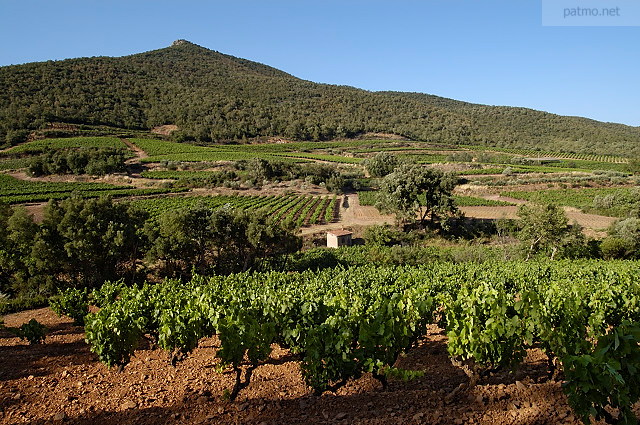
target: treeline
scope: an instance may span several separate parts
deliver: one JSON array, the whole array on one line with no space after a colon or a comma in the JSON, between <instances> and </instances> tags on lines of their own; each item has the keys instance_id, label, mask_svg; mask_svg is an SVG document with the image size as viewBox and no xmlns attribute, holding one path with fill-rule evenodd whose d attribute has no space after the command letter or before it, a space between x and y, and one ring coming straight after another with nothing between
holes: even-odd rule
<instances>
[{"instance_id":1,"label":"treeline","mask_svg":"<svg viewBox=\"0 0 640 425\"><path fill-rule=\"evenodd\" d=\"M300 242L291 229L279 225L260 211L249 214L226 207L212 210L203 206L166 212L156 220L151 220L147 213L127 203L113 203L110 198L91 199L70 198L60 202L52 201L46 206L42 222L37 224L24 208L0 205L0 292L13 298L29 299L49 296L66 287L87 288L99 287L104 281L122 279L131 282L147 278L188 277L195 271L199 273L231 273L249 270L257 266L263 258L281 255L299 250Z\"/></svg>"},{"instance_id":2,"label":"treeline","mask_svg":"<svg viewBox=\"0 0 640 425\"><path fill-rule=\"evenodd\" d=\"M248 183L255 186L260 186L266 182L281 181L286 181L298 179L303 179L307 182L316 185L324 185L327 190L336 194L341 193L345 190L358 187L358 180L365 175L359 170L354 170L352 167L347 170L342 170L332 164L312 163L301 164L279 161L270 161L262 159L254 159L250 161L239 161L234 166L240 170L245 170Z\"/></svg>"},{"instance_id":3,"label":"treeline","mask_svg":"<svg viewBox=\"0 0 640 425\"><path fill-rule=\"evenodd\" d=\"M77 174L102 175L126 171L125 162L127 155L126 150L104 148L100 149L92 148L82 148L80 149L70 149L54 150L34 158L29 162L28 169L28 173L35 177L56 174Z\"/></svg>"},{"instance_id":4,"label":"treeline","mask_svg":"<svg viewBox=\"0 0 640 425\"><path fill-rule=\"evenodd\" d=\"M297 179L301 179L308 183L316 185L322 185L329 191L336 194L342 193L346 190L360 188L364 174L360 169L338 167L334 164L312 163L296 163L256 158L249 161L243 160L234 162L230 169L202 173L185 171L177 171L183 164L169 161L161 164L170 171L143 172L142 177L176 179L175 186L198 187L227 187L238 189L242 186L253 188L260 188L265 184L271 182L289 181ZM187 168L193 166L188 164Z\"/></svg>"},{"instance_id":5,"label":"treeline","mask_svg":"<svg viewBox=\"0 0 640 425\"><path fill-rule=\"evenodd\" d=\"M47 123L58 122L82 125L104 125L133 130L147 130L162 124L176 124L180 130L172 134L176 140L207 143L265 136L276 136L299 140L322 140L353 137L368 132L392 133L414 139L445 143L479 144L605 154L616 153L626 155L640 153L640 132L637 128L545 113L526 109L475 105L422 94L366 91L350 87L318 84L298 79L268 66L211 51L190 43L182 43L168 48L120 58L99 57L27 64L0 68L0 140L9 145L24 141L30 131L47 127Z\"/></svg>"}]
</instances>

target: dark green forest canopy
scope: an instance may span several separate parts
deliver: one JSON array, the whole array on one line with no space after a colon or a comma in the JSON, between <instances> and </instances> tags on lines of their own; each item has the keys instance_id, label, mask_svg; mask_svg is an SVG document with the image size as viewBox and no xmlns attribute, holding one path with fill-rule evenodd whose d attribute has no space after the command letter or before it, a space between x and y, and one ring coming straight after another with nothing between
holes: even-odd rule
<instances>
[{"instance_id":1,"label":"dark green forest canopy","mask_svg":"<svg viewBox=\"0 0 640 425\"><path fill-rule=\"evenodd\" d=\"M173 135L179 140L193 140L206 143L263 136L278 136L299 140L322 140L353 137L366 132L392 133L417 140L456 144L478 144L492 146L605 154L640 155L640 128L600 122L576 117L565 117L528 109L478 105L417 93L371 92L350 87L320 84L302 80L268 66L212 51L183 40L167 48L119 58L99 57L25 64L0 68L0 144L18 142L30 130L40 129L50 122L100 125L145 131L162 124L176 124L180 130Z\"/></svg>"}]
</instances>

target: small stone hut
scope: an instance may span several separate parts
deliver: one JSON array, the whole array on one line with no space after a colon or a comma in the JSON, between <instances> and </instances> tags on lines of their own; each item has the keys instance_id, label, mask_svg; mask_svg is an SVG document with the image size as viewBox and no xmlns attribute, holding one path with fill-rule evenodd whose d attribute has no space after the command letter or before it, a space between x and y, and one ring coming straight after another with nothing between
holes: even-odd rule
<instances>
[{"instance_id":1,"label":"small stone hut","mask_svg":"<svg viewBox=\"0 0 640 425\"><path fill-rule=\"evenodd\" d=\"M327 247L336 248L343 246L351 246L352 242L352 232L344 230L333 230L328 232L327 233Z\"/></svg>"}]
</instances>

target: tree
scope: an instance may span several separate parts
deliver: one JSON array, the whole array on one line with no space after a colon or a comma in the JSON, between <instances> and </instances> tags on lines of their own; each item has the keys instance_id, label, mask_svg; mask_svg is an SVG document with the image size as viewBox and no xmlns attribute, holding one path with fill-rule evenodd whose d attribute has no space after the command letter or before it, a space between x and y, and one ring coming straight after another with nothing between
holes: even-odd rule
<instances>
[{"instance_id":1,"label":"tree","mask_svg":"<svg viewBox=\"0 0 640 425\"><path fill-rule=\"evenodd\" d=\"M612 225L609 231L609 236L602 241L601 246L602 253L605 258L637 258L640 247L640 219L635 217L629 217L619 221Z\"/></svg>"},{"instance_id":2,"label":"tree","mask_svg":"<svg viewBox=\"0 0 640 425\"><path fill-rule=\"evenodd\" d=\"M226 206L213 210L203 205L165 213L160 217L157 227L151 225L147 226L154 244L148 254L149 260L164 260L166 268L165 273L174 276L187 276L193 265L198 273L215 272L224 274L245 271L254 267L259 259L294 252L300 248L300 241L291 228L287 228L277 223L263 211L245 212Z\"/></svg>"},{"instance_id":3,"label":"tree","mask_svg":"<svg viewBox=\"0 0 640 425\"><path fill-rule=\"evenodd\" d=\"M135 268L135 262L145 243L142 231L147 214L125 203L113 203L110 197L89 200L73 197L59 202L51 201L46 210L43 222L34 240L32 240L31 261L33 272L41 276L50 276L57 286L97 287L107 280L117 280Z\"/></svg>"},{"instance_id":4,"label":"tree","mask_svg":"<svg viewBox=\"0 0 640 425\"><path fill-rule=\"evenodd\" d=\"M295 252L301 247L301 241L294 233L294 228L279 224L275 221L264 211L253 212L239 211L228 208L221 208L214 211L212 215L212 231L218 254L216 268L218 272L227 273L245 271L253 268L261 258L279 256Z\"/></svg>"},{"instance_id":5,"label":"tree","mask_svg":"<svg viewBox=\"0 0 640 425\"><path fill-rule=\"evenodd\" d=\"M193 266L200 273L206 273L209 262L207 258L208 247L213 236L210 227L211 209L203 205L198 205L191 208L185 208L173 211L168 211L160 216L157 223L151 223L146 226L147 235L153 241L151 249L147 253L148 258L152 260L162 260L165 264L165 274L172 277L187 275Z\"/></svg>"},{"instance_id":6,"label":"tree","mask_svg":"<svg viewBox=\"0 0 640 425\"><path fill-rule=\"evenodd\" d=\"M428 218L431 225L437 224L442 216L455 214L457 210L452 197L452 192L456 183L455 177L435 169L425 167L415 164L403 164L381 181L378 200L376 207L383 212L394 213L399 221L406 222L413 222L418 216L420 224L424 226Z\"/></svg>"},{"instance_id":7,"label":"tree","mask_svg":"<svg viewBox=\"0 0 640 425\"><path fill-rule=\"evenodd\" d=\"M576 249L581 246L586 246L586 240L581 232L580 226L576 223L570 226L565 212L559 207L553 204L543 205L537 205L522 205L518 210L518 216L520 219L520 230L517 236L522 241L526 248L527 252L527 261L533 255L540 252L549 252L552 261L560 250Z\"/></svg>"},{"instance_id":8,"label":"tree","mask_svg":"<svg viewBox=\"0 0 640 425\"><path fill-rule=\"evenodd\" d=\"M365 161L365 166L367 170L371 177L383 177L393 172L401 163L400 159L396 155L386 152L380 152L371 158L370 158Z\"/></svg>"}]
</instances>

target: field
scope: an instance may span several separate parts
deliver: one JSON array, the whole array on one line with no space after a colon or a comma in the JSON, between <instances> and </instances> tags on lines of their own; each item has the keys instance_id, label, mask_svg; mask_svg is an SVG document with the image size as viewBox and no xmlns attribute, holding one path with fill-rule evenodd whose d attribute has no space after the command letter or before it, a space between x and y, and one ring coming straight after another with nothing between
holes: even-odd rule
<instances>
[{"instance_id":1,"label":"field","mask_svg":"<svg viewBox=\"0 0 640 425\"><path fill-rule=\"evenodd\" d=\"M534 158L548 158L569 159L591 161L605 163L626 163L629 161L626 158L619 156L585 154L548 151L529 149L502 148L488 147L484 147L467 145L465 147L471 150L486 151L514 154Z\"/></svg>"},{"instance_id":2,"label":"field","mask_svg":"<svg viewBox=\"0 0 640 425\"><path fill-rule=\"evenodd\" d=\"M340 141L234 144L222 144L203 146L152 139L134 138L128 141L146 153L146 157L140 159L142 163L173 162L213 162L247 160L258 158L299 162L310 161L319 161L350 165L360 165L368 157L382 151L392 152L403 158L426 164L460 163L465 164L473 158L486 161L487 171L471 170L466 174L498 174L508 167L515 173L525 173L592 172L596 170L626 171L626 158L609 156L491 148L472 146L441 145L412 141L374 140L348 140ZM38 154L44 151L64 148L95 147L127 148L122 140L114 137L78 137L65 139L49 139L34 141L17 146L3 152L0 156L9 159L19 155ZM539 164L496 163L496 160L524 159L532 157L556 158L555 162L543 162ZM0 162L0 169L14 169L26 164L15 162ZM487 155L499 155L499 158L483 158Z\"/></svg>"},{"instance_id":3,"label":"field","mask_svg":"<svg viewBox=\"0 0 640 425\"><path fill-rule=\"evenodd\" d=\"M107 195L115 197L128 196L138 196L167 193L170 190L158 188L137 189L131 186L118 186L104 183L58 182L45 182L20 180L8 175L0 174L0 201L12 204L20 203L41 202L47 201L51 199L62 199L70 196L73 194L86 198Z\"/></svg>"},{"instance_id":4,"label":"field","mask_svg":"<svg viewBox=\"0 0 640 425\"><path fill-rule=\"evenodd\" d=\"M145 178L154 179L171 179L175 180L182 179L205 179L214 176L216 172L208 171L145 171L141 173L141 177Z\"/></svg>"},{"instance_id":5,"label":"field","mask_svg":"<svg viewBox=\"0 0 640 425\"><path fill-rule=\"evenodd\" d=\"M150 156L142 161L146 162L175 161L180 162L221 161L247 160L252 158L275 159L294 159L298 161L310 160L348 164L361 164L366 157L381 151L389 151L419 163L434 163L459 162L451 154L466 152L473 156L490 150L469 146L462 147L433 145L427 143L410 141L400 142L373 140L318 142L265 143L261 144L200 146L149 139L130 139ZM568 172L589 172L595 170L609 170L624 171L627 162L623 158L575 154L563 155L558 156L561 160L554 163L545 163L537 165L501 164L500 172L509 166L515 172L538 172L545 173ZM510 158L526 157L525 152L519 153L499 150ZM495 169L486 173L495 173Z\"/></svg>"},{"instance_id":6,"label":"field","mask_svg":"<svg viewBox=\"0 0 640 425\"><path fill-rule=\"evenodd\" d=\"M335 197L311 197L295 195L247 196L232 195L228 196L220 195L218 196L187 196L154 198L134 200L134 204L149 212L152 217L156 217L164 212L188 207L203 206L213 209L228 205L239 210L265 210L270 216L274 216L280 221L292 221L298 226L304 226L316 224L324 224L332 222L335 217Z\"/></svg>"},{"instance_id":7,"label":"field","mask_svg":"<svg viewBox=\"0 0 640 425\"><path fill-rule=\"evenodd\" d=\"M2 156L14 156L20 154L29 154L40 153L52 150L62 149L83 148L115 148L126 149L126 146L120 139L112 137L80 137L76 138L46 139L25 143L14 147L4 151Z\"/></svg>"},{"instance_id":8,"label":"field","mask_svg":"<svg viewBox=\"0 0 640 425\"><path fill-rule=\"evenodd\" d=\"M340 267L323 269L322 257L306 269L268 269L271 263L289 267L296 259L268 259L251 274L205 277L143 285L97 293L85 330L53 316L48 308L5 317L7 326L18 326L34 316L51 328L45 344L31 347L1 330L0 348L14 369L3 374L0 423L59 421L127 425L134 423L355 423L359 424L452 423L496 424L579 423L561 387L573 370L549 369L549 360L570 366L569 353L587 353L590 342L627 320L640 320L639 263L591 261L473 263L474 253L459 254L452 262L434 261L418 266L379 262L382 254L355 247L339 251L346 259ZM389 151L402 158L469 177L460 180L453 199L469 218L516 218L517 203L554 203L566 207L567 216L597 236L616 219L581 213L574 208L621 217L638 196L623 158L566 154L553 163L517 163L534 152L437 145L423 142L378 140L238 144L203 146L150 139L128 139L135 149L118 138L77 138L31 142L3 152L0 168L19 168L26 158L48 149L88 146L130 147L136 157L129 160L127 173L90 182L73 181L75 177L54 176L47 180L0 174L0 202L34 203L76 195L86 197L106 195L131 197L132 204L150 213L152 227L165 212L201 206L211 210L228 206L251 213L259 210L278 221L300 228L306 243L318 243L320 232L340 227L354 230L357 239L366 225L392 223L394 219L375 210L377 180L366 177L364 164L378 151ZM331 164L367 189L337 197L312 179L251 182L245 165L230 166L227 162L254 159ZM456 364L462 360L478 365L478 386ZM389 258L419 261L419 254L392 249ZM222 183L213 178L237 172L242 176ZM122 374L108 369L100 362L123 369ZM559 311L566 321L544 315ZM592 185L597 187L564 189L569 185Z\"/></svg>"},{"instance_id":9,"label":"field","mask_svg":"<svg viewBox=\"0 0 640 425\"><path fill-rule=\"evenodd\" d=\"M613 196L618 196L624 198L630 198L633 189L629 188L614 188L608 187L606 188L586 188L564 189L552 189L540 191L504 191L500 193L503 196L530 201L536 203L545 204L549 203L564 206L569 206L584 210L594 210L594 200L596 197Z\"/></svg>"},{"instance_id":10,"label":"field","mask_svg":"<svg viewBox=\"0 0 640 425\"><path fill-rule=\"evenodd\" d=\"M34 316L51 329L44 345L28 346L4 332L0 341L5 360L14 366L3 374L6 402L1 420L5 423L26 422L43 424L56 418L74 423L141 424L166 423L325 423L342 421L357 424L452 423L501 424L580 424L563 393L561 378L549 373L547 358L566 356L582 339L603 334L609 326L618 326L626 319L637 320L640 313L637 296L640 270L637 262L562 261L553 263L509 262L498 264L434 264L424 267L386 267L366 266L317 272L248 274L197 279L182 286L170 281L160 285L117 289L120 297L101 302L101 311L88 315L85 332L66 319L55 318L47 308L6 317L7 326L17 326ZM472 358L493 372L472 385L462 369L452 365L449 357ZM157 331L160 348L146 340L138 347L110 343L132 333L137 338ZM238 392L236 402L228 401L236 371L253 370L251 380ZM391 375L385 380L370 371L391 365L413 379ZM527 329L535 329L534 338L550 344L546 353L528 340ZM183 360L170 360L176 346L189 353ZM557 308L568 318L549 328ZM326 385L342 376L349 381L330 390ZM431 315L435 310L446 312L446 326ZM122 372L99 363L121 362ZM314 394L314 388L328 393L322 396ZM529 309L542 315L528 315ZM398 355L409 345L406 355ZM118 333L108 331L115 325Z\"/></svg>"},{"instance_id":11,"label":"field","mask_svg":"<svg viewBox=\"0 0 640 425\"><path fill-rule=\"evenodd\" d=\"M363 170L366 159L381 151L391 152L401 157L463 175L477 188L456 193L455 199L458 206L465 208L465 213L482 218L492 214L472 208L497 208L495 214L504 214L497 210L513 205L510 201L497 199L493 186L500 186L502 195L528 202L550 202L581 209L586 212L612 216L625 216L632 202L629 188L610 188L560 189L560 185L610 185L633 184L634 180L621 172L626 166L624 158L616 157L571 154L435 144L405 140L346 140L338 141L199 145L157 139L134 138L126 140L137 157L129 161L143 165L139 177L158 180L177 180L169 183L138 182L135 176L127 186L105 182L81 183L70 181L18 181L7 175L0 176L0 199L10 203L42 202L51 199L61 199L73 193L83 197L93 197L105 194L116 196L135 196L187 191L194 187L213 187L222 185L227 177L211 168L224 170L225 165L216 163L260 158L275 161L333 163L346 170ZM204 198L194 197L148 200L146 206L152 214L201 201L213 207L228 203L244 210L267 206L270 213L280 220L289 220L300 226L314 226L334 221L336 208L327 204L332 196L326 192L316 193L306 189L298 191L298 198L283 195L287 191L275 191L281 198L264 200L269 197L254 192L255 199L249 200L239 192L222 191L226 196ZM38 155L45 149L69 149L79 147L127 147L123 139L112 137L80 137L78 138L38 140L11 148L0 155L0 169L15 169L27 166L29 155ZM358 208L375 205L375 191L360 191ZM593 198L615 196L615 201L624 205L594 208ZM555 162L523 165L516 160L529 157L556 158ZM532 192L522 191L522 185L546 183L548 187ZM243 174L226 186L238 188L244 185L245 178ZM162 166L170 162L179 164L180 171L172 171ZM358 220L358 213L345 215L355 224ZM377 215L375 221L388 221L389 217ZM364 188L372 183L363 179ZM322 194L325 200L315 199ZM507 215L514 215L510 209Z\"/></svg>"}]
</instances>

